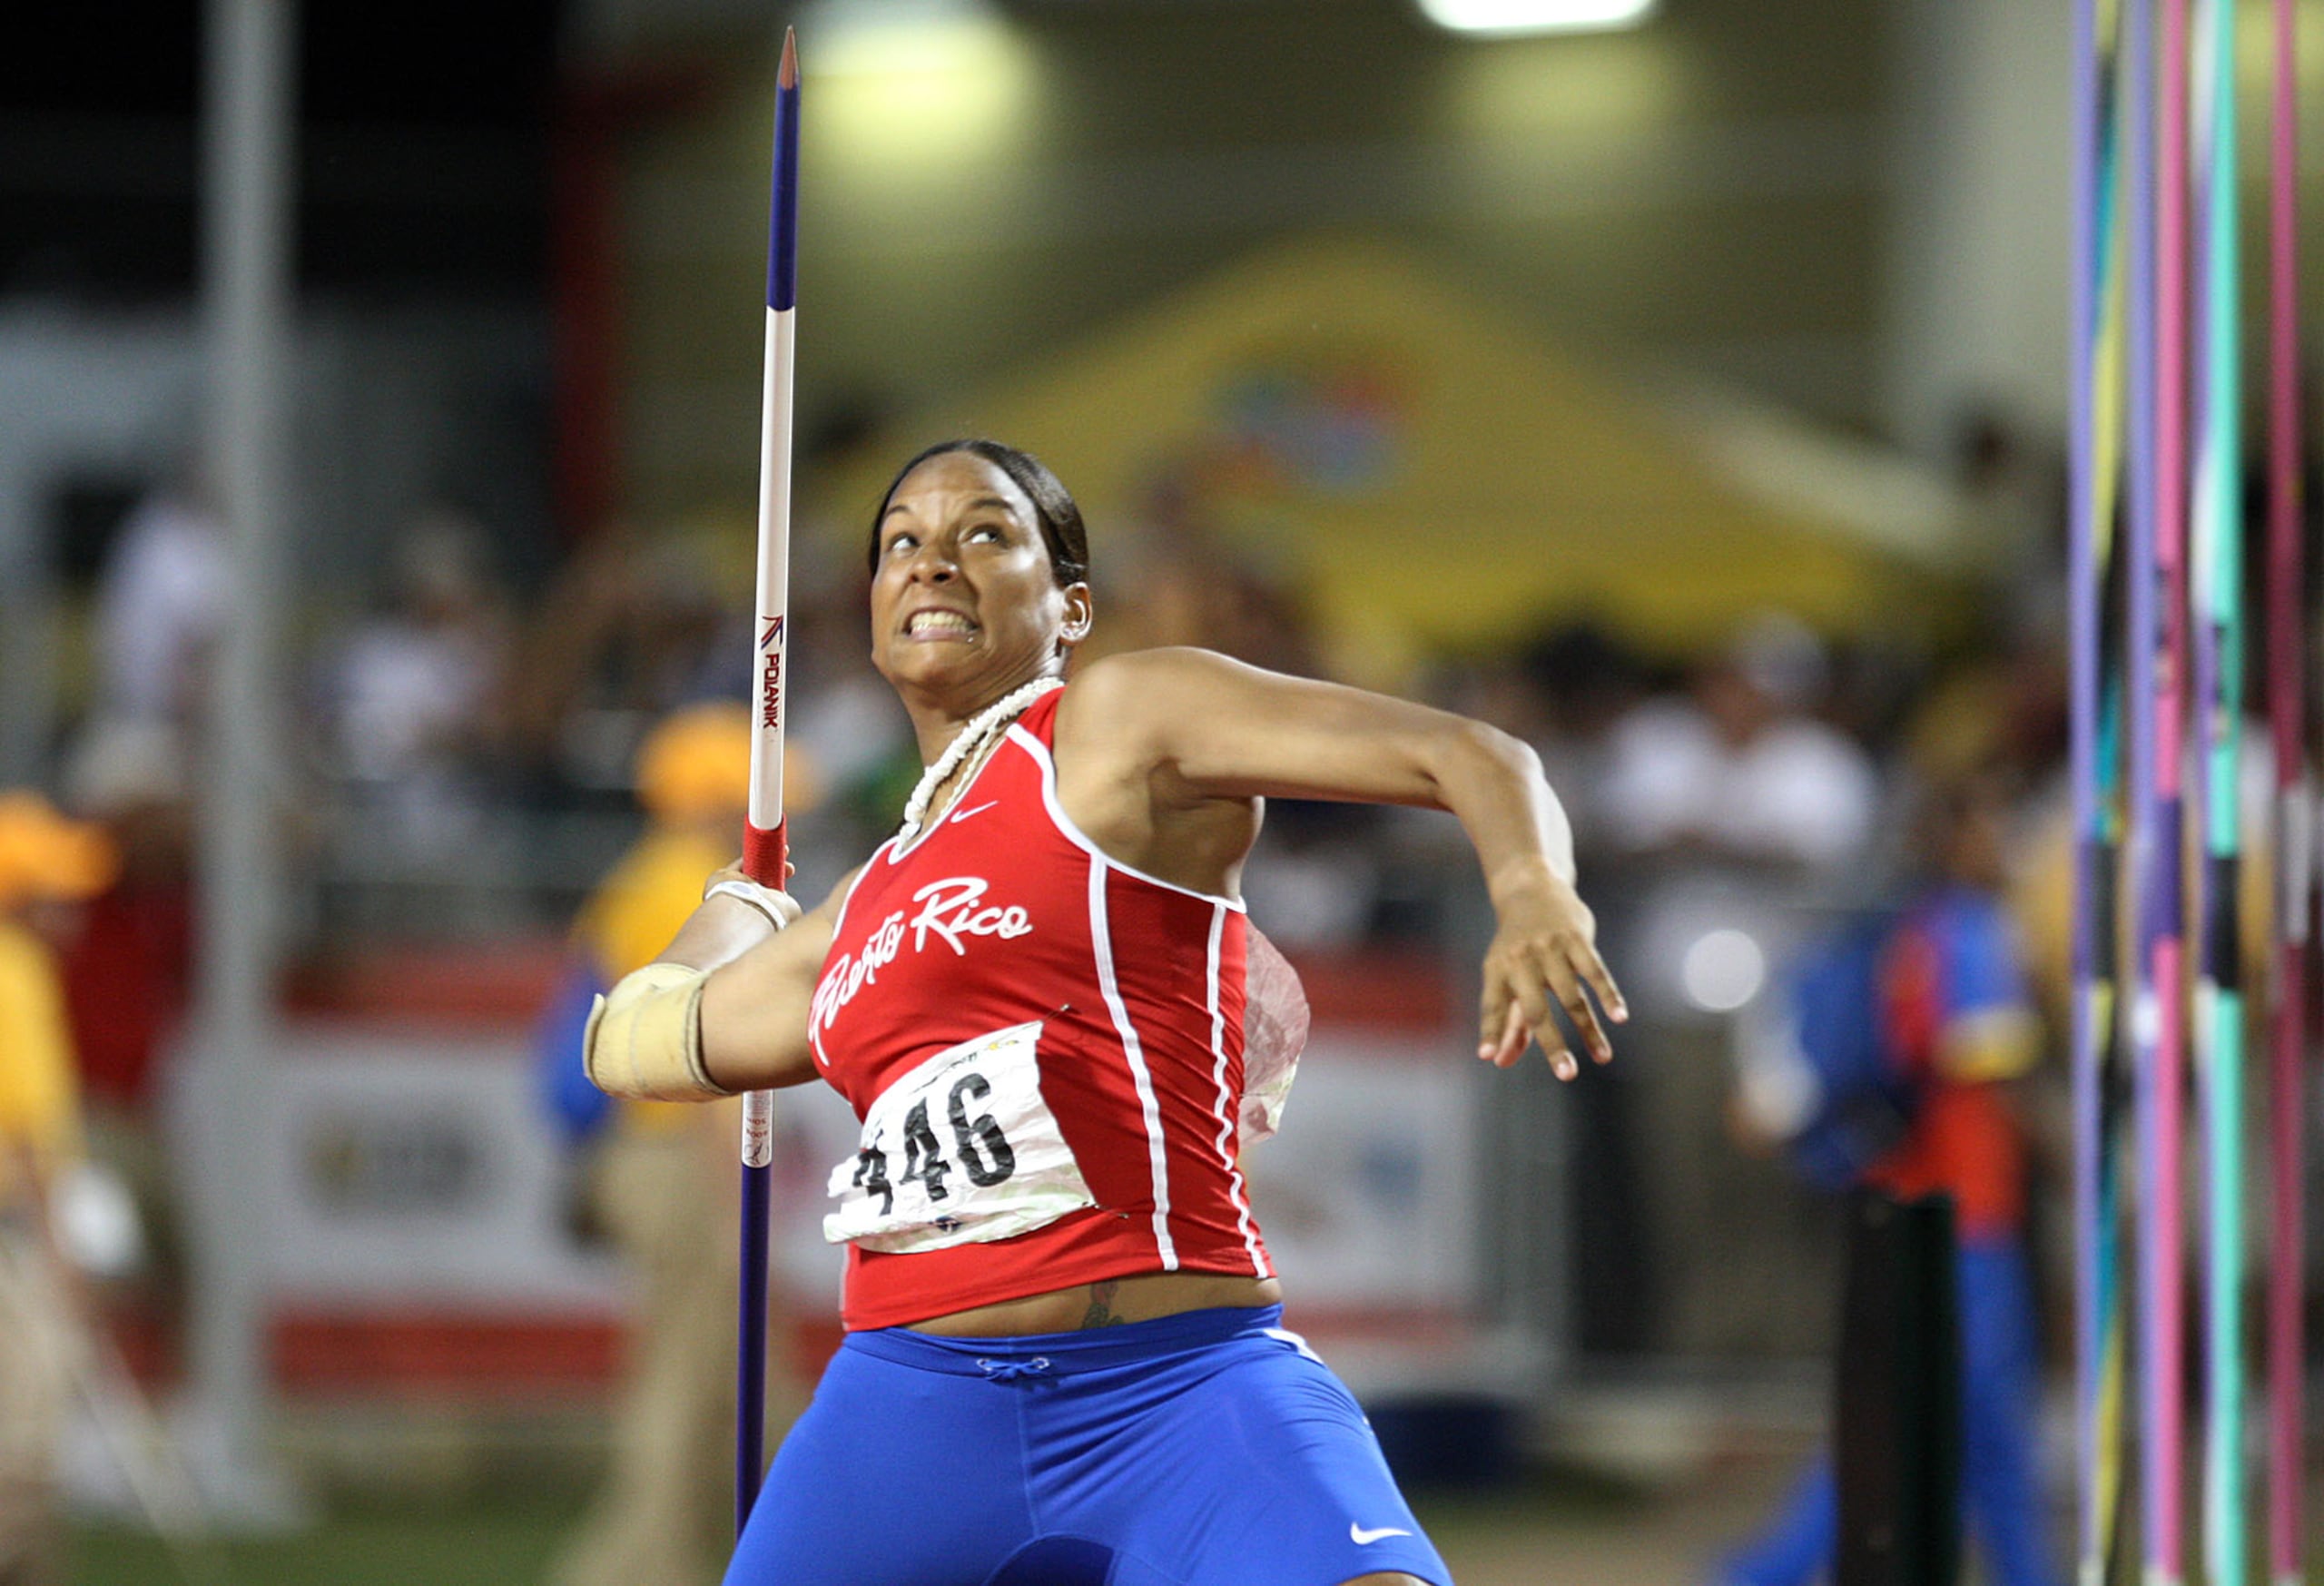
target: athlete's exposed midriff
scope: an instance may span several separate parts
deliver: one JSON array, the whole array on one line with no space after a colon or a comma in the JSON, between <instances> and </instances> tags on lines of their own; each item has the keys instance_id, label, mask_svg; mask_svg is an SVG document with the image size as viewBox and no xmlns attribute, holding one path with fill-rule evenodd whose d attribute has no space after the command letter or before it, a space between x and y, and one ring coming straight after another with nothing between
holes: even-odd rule
<instances>
[{"instance_id":1,"label":"athlete's exposed midriff","mask_svg":"<svg viewBox=\"0 0 2324 1586\"><path fill-rule=\"evenodd\" d=\"M1152 1273L1020 1297L906 1324L911 1330L942 1336L998 1337L1073 1331L1147 1320L1201 1309L1262 1306L1282 1303L1282 1287L1278 1280L1193 1273Z\"/></svg>"}]
</instances>

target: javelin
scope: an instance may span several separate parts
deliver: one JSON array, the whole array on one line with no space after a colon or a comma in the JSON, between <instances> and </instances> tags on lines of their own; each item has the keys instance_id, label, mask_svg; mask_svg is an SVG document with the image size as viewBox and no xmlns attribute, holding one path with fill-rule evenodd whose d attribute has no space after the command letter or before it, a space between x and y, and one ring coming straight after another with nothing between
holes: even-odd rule
<instances>
[{"instance_id":1,"label":"javelin","mask_svg":"<svg viewBox=\"0 0 2324 1586\"><path fill-rule=\"evenodd\" d=\"M2270 1020L2270 1256L2268 1295L2269 1534L2271 1579L2287 1586L2301 1578L2302 1461L2305 1385L2302 1360L2302 1286L2297 1253L2304 1249L2302 1099L2313 854L2312 793L2305 764L2303 566L2297 265L2297 31L2291 0L2277 0L2274 9L2274 89L2270 123L2270 330L2268 632L2269 694L2279 812L2277 864L2281 880L2276 929L2280 968Z\"/></svg>"},{"instance_id":2,"label":"javelin","mask_svg":"<svg viewBox=\"0 0 2324 1586\"><path fill-rule=\"evenodd\" d=\"M796 266L796 203L799 101L795 37L787 27L778 75L771 200L761 438L751 778L743 868L754 881L779 889L785 885L787 849L783 803L783 782ZM742 1197L734 1506L737 1536L747 1522L763 1477L772 1092L760 1089L744 1094L742 1132Z\"/></svg>"},{"instance_id":3,"label":"javelin","mask_svg":"<svg viewBox=\"0 0 2324 1586\"><path fill-rule=\"evenodd\" d=\"M2203 925L2196 989L2202 1168L2208 1185L2203 1282L2205 1455L2202 1462L2205 1577L2211 1586L2245 1586L2248 1559L2245 1521L2245 1379L2243 1367L2245 996L2237 936L2237 906L2243 843L2240 807L2245 659L2243 592L2237 156L2232 3L2208 0L2199 14L2192 124L2201 207L2194 304L2201 315L2191 530L2197 744L2204 763L2199 801L2203 883L2195 911Z\"/></svg>"},{"instance_id":4,"label":"javelin","mask_svg":"<svg viewBox=\"0 0 2324 1586\"><path fill-rule=\"evenodd\" d=\"M2143 421L2153 428L2148 577L2154 586L2153 624L2132 642L2158 645L2150 674L2150 867L2147 872L2145 945L2151 1029L2144 1188L2149 1231L2144 1270L2145 1369L2143 1519L2148 1579L2155 1586L2179 1586L2184 1577L2184 1333L2186 1009L2182 980L2184 896L2181 858L2187 660L2187 356L2188 0L2161 0L2159 48L2148 55L2160 113L2147 175L2153 187L2149 234L2153 256L2148 329L2154 341Z\"/></svg>"},{"instance_id":5,"label":"javelin","mask_svg":"<svg viewBox=\"0 0 2324 1586\"><path fill-rule=\"evenodd\" d=\"M2072 751L2077 848L2073 1027L2078 1317L2077 1423L2082 1467L2080 1557L2083 1580L2098 1579L2121 1542L2122 1400L2126 1358L2120 1202L2123 1190L2119 1092L2126 1057L2118 1011L2122 946L2114 927L2122 888L2124 686L2107 637L2111 575L2122 555L2114 520L2122 466L2122 360L2124 335L2121 195L2121 20L2112 7L2102 15L2098 0L2078 0L2075 8L2076 92L2072 497L2070 533L2072 659Z\"/></svg>"}]
</instances>

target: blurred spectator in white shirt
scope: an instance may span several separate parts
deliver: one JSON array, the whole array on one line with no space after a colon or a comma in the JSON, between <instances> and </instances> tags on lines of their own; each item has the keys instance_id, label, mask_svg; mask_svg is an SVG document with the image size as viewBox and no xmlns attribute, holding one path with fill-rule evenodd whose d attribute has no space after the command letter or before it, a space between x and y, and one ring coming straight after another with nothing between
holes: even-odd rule
<instances>
[{"instance_id":1,"label":"blurred spectator in white shirt","mask_svg":"<svg viewBox=\"0 0 2324 1586\"><path fill-rule=\"evenodd\" d=\"M226 617L231 572L222 527L198 487L158 492L134 508L123 526L100 577L96 596L94 647L99 675L98 717L133 722L182 724L198 712L208 653Z\"/></svg>"},{"instance_id":2,"label":"blurred spectator in white shirt","mask_svg":"<svg viewBox=\"0 0 2324 1586\"><path fill-rule=\"evenodd\" d=\"M1866 754L1850 739L1809 714L1825 684L1824 658L1815 638L1787 617L1755 620L1728 653L1699 674L1690 698L1652 700L1631 712L1614 728L1599 804L1606 835L1613 845L1637 853L1687 849L1729 860L1827 870L1859 854L1869 838L1877 803L1877 780Z\"/></svg>"},{"instance_id":3,"label":"blurred spectator in white shirt","mask_svg":"<svg viewBox=\"0 0 2324 1586\"><path fill-rule=\"evenodd\" d=\"M377 804L394 812L421 845L459 825L470 798L465 784L477 751L487 744L496 730L507 649L506 623L484 566L482 536L474 525L447 512L423 516L397 543L389 609L358 627L330 667L329 686L335 726L335 769Z\"/></svg>"}]
</instances>

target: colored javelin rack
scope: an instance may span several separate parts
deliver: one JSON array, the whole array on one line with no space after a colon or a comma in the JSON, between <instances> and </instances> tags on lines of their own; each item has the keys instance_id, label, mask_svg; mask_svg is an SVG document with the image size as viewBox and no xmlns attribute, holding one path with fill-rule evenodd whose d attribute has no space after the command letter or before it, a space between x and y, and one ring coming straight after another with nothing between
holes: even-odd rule
<instances>
[{"instance_id":1,"label":"colored javelin rack","mask_svg":"<svg viewBox=\"0 0 2324 1586\"><path fill-rule=\"evenodd\" d=\"M2191 73L2190 0L2079 0L2075 11L2074 399L2070 543L2073 793L2078 845L2073 1048L2076 1139L2077 1434L2083 1473L2079 1558L2082 1586L2123 1578L2130 1452L2136 1449L2146 1586L2177 1586L2185 1570L2183 1333L2186 1018L2181 931L2199 921L2194 1020L2204 1174L2202 1572L2208 1586L2245 1586L2250 1479L2245 1461L2246 1006L2237 927L2243 839L2240 794L2245 680L2233 0L2198 0ZM2276 938L2270 1015L2269 1568L2275 1586L2300 1580L2305 1016L2314 884L2313 795L2306 767L2304 567L2296 304L2295 0L2274 0L2267 688L2275 768ZM2190 768L2201 858L2186 895L2181 783ZM2134 1094L2135 1148L2118 1134L2119 1078L2126 1065ZM2128 438L2123 534L2116 545L2117 442ZM2122 1406L2133 1357L2140 1414L2135 1437ZM2191 133L2201 211L2187 214Z\"/></svg>"},{"instance_id":2,"label":"colored javelin rack","mask_svg":"<svg viewBox=\"0 0 2324 1586\"><path fill-rule=\"evenodd\" d=\"M771 194L761 439L750 798L743 867L756 881L779 890L786 882L787 842L783 803L783 737L787 691L787 594L795 303L799 84L795 38L787 28L778 74ZM746 1524L763 1480L768 1299L772 1096L763 1089L743 1096L741 1242L734 1503L737 1535Z\"/></svg>"},{"instance_id":3,"label":"colored javelin rack","mask_svg":"<svg viewBox=\"0 0 2324 1586\"><path fill-rule=\"evenodd\" d=\"M2201 710L2201 933L2196 1008L2205 1169L2203 1543L2208 1586L2246 1586L2242 1295L2244 1237L2244 1005L2238 939L2241 833L2240 803L2243 688L2240 265L2232 0L2201 0L2193 78L2200 251L2194 293L2200 334L2195 465L2191 531L2196 643L2194 695Z\"/></svg>"},{"instance_id":4,"label":"colored javelin rack","mask_svg":"<svg viewBox=\"0 0 2324 1586\"><path fill-rule=\"evenodd\" d=\"M2269 698L2278 807L2276 862L2280 881L2277 912L2276 995L2270 1010L2270 1175L2271 1196L2268 1309L2270 1564L2275 1586L2297 1586L2302 1578L2302 1455L2305 1386L2302 1356L2304 1226L2303 1071L2312 869L2312 792L2306 774L2304 576L2297 287L2297 0L2273 0L2274 68L2270 147L2270 324L2268 597Z\"/></svg>"}]
</instances>

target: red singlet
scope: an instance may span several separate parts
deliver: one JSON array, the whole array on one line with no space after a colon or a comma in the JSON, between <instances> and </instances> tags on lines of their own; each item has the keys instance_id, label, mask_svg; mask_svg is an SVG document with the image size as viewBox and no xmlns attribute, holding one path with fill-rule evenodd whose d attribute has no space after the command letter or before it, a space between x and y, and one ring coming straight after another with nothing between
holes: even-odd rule
<instances>
[{"instance_id":1,"label":"red singlet","mask_svg":"<svg viewBox=\"0 0 2324 1586\"><path fill-rule=\"evenodd\" d=\"M1236 1160L1243 1086L1246 922L1241 904L1150 878L1105 856L1059 808L1050 744L1060 693L1049 694L1026 711L943 817L901 848L893 838L876 851L843 901L813 1003L809 1032L819 1070L865 1122L862 1148L832 1176L841 1206L826 1233L851 1241L842 1317L850 1330L893 1325L1081 1284L1164 1270L1273 1276Z\"/></svg>"}]
</instances>

